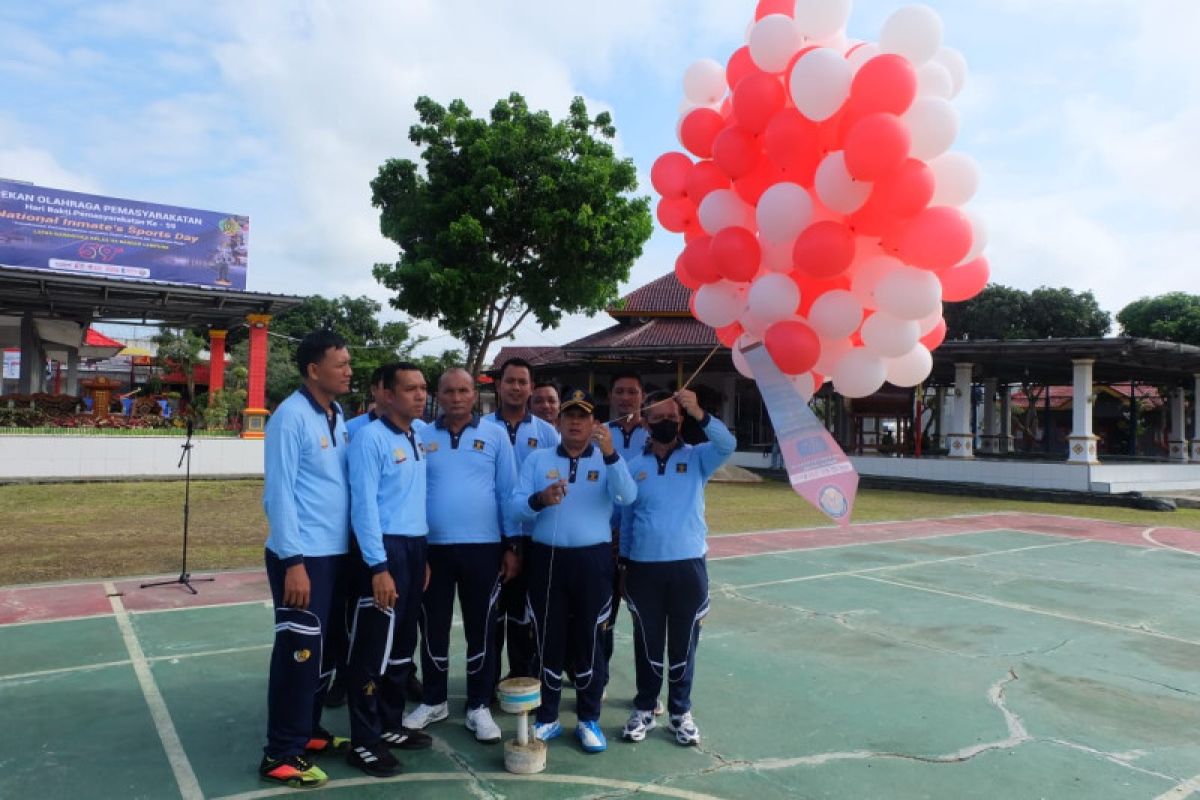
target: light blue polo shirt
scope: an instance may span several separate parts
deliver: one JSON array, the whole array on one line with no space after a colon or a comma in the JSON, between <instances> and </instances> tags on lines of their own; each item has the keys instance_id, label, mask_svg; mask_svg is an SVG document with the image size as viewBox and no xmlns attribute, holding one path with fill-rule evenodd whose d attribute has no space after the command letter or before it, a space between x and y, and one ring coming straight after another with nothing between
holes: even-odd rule
<instances>
[{"instance_id":1,"label":"light blue polo shirt","mask_svg":"<svg viewBox=\"0 0 1200 800\"><path fill-rule=\"evenodd\" d=\"M518 470L531 453L541 449L556 447L560 441L559 433L554 427L544 420L527 411L525 417L514 426L509 424L503 417L499 409L494 414L488 415L486 419L502 427L506 432L513 448Z\"/></svg>"},{"instance_id":2,"label":"light blue polo shirt","mask_svg":"<svg viewBox=\"0 0 1200 800\"><path fill-rule=\"evenodd\" d=\"M378 417L373 410L366 413L362 414L350 419L346 423L346 428L349 435L352 439L360 429L375 421Z\"/></svg>"},{"instance_id":3,"label":"light blue polo shirt","mask_svg":"<svg viewBox=\"0 0 1200 800\"><path fill-rule=\"evenodd\" d=\"M444 416L422 429L420 435L425 445L427 480L427 517L430 545L495 543L514 534L514 526L507 519L506 503L516 483L516 466L512 447L505 430L474 415L457 436L446 428Z\"/></svg>"},{"instance_id":4,"label":"light blue polo shirt","mask_svg":"<svg viewBox=\"0 0 1200 800\"><path fill-rule=\"evenodd\" d=\"M589 444L577 458L572 458L561 445L552 450L539 450L530 455L522 466L519 484L510 501L511 512L515 519L532 524L532 537L535 542L558 547L582 547L611 542L610 518L614 505L625 506L634 501L638 491L625 462L617 452L607 459L595 445ZM544 508L533 496L558 480L567 480L567 492L560 505Z\"/></svg>"},{"instance_id":5,"label":"light blue polo shirt","mask_svg":"<svg viewBox=\"0 0 1200 800\"><path fill-rule=\"evenodd\" d=\"M407 433L384 416L364 427L352 438L349 451L349 465L352 527L366 564L376 573L387 569L387 557L383 542L383 536L421 537L427 535L426 504L426 464L423 454L424 447L415 428Z\"/></svg>"},{"instance_id":6,"label":"light blue polo shirt","mask_svg":"<svg viewBox=\"0 0 1200 800\"><path fill-rule=\"evenodd\" d=\"M639 489L633 504L622 509L620 556L639 562L660 562L701 558L707 553L704 489L709 478L736 450L736 438L721 421L707 414L701 424L710 441L694 446L679 442L661 461L649 447L628 466Z\"/></svg>"},{"instance_id":7,"label":"light blue polo shirt","mask_svg":"<svg viewBox=\"0 0 1200 800\"><path fill-rule=\"evenodd\" d=\"M270 531L265 546L288 566L301 562L303 558L341 555L348 551L350 504L347 459L349 439L340 406L333 402L331 419L304 386L281 403L269 419L265 433L263 503Z\"/></svg>"}]
</instances>

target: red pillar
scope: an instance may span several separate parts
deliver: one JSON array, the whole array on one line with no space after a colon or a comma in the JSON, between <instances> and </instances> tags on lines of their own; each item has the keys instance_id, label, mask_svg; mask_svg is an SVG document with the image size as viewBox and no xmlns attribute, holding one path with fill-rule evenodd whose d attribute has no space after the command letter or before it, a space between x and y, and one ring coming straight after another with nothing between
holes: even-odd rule
<instances>
[{"instance_id":1,"label":"red pillar","mask_svg":"<svg viewBox=\"0 0 1200 800\"><path fill-rule=\"evenodd\" d=\"M271 316L263 314L246 315L249 326L249 366L247 407L243 415L243 423L242 438L260 439L264 437L265 425L268 412L265 406L265 388L268 347L268 327Z\"/></svg>"},{"instance_id":2,"label":"red pillar","mask_svg":"<svg viewBox=\"0 0 1200 800\"><path fill-rule=\"evenodd\" d=\"M211 329L209 333L210 351L209 404L212 405L216 392L223 390L224 386L224 374L226 358L226 340L227 330Z\"/></svg>"}]
</instances>

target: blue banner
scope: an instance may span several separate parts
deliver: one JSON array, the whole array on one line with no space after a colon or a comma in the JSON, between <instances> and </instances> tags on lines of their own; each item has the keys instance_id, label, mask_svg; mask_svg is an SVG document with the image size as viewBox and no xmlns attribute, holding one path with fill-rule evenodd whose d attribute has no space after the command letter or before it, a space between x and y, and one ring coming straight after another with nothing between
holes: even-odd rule
<instances>
[{"instance_id":1,"label":"blue banner","mask_svg":"<svg viewBox=\"0 0 1200 800\"><path fill-rule=\"evenodd\" d=\"M140 202L58 190L0 179L0 264L75 274L241 289L245 289L248 258L249 220L246 216Z\"/></svg>"}]
</instances>

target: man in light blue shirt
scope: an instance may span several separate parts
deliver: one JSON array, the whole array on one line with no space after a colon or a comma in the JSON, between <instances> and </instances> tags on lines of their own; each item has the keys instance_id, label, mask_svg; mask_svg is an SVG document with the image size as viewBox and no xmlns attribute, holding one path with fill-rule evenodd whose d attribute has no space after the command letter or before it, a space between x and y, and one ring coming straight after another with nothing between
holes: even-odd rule
<instances>
[{"instance_id":1,"label":"man in light blue shirt","mask_svg":"<svg viewBox=\"0 0 1200 800\"><path fill-rule=\"evenodd\" d=\"M528 604L533 618L542 685L541 704L537 711L535 735L542 740L554 739L563 732L558 715L567 642L571 642L577 709L576 735L586 753L605 751L607 743L598 723L608 671L601 640L612 610L614 565L611 552L611 508L632 503L637 490L623 459L615 450L610 427L595 421L592 397L579 389L568 394L561 407L559 422L562 444L553 450L539 450L530 455L522 467L519 485L509 502L512 514L519 520L533 524L526 570L529 582Z\"/></svg>"},{"instance_id":2,"label":"man in light blue shirt","mask_svg":"<svg viewBox=\"0 0 1200 800\"><path fill-rule=\"evenodd\" d=\"M371 397L371 401L366 412L350 419L346 423L348 433L353 438L357 431L361 428L376 420L379 416L377 410L380 404L383 387L383 366L379 366L372 372L369 390Z\"/></svg>"},{"instance_id":3,"label":"man in light blue shirt","mask_svg":"<svg viewBox=\"0 0 1200 800\"><path fill-rule=\"evenodd\" d=\"M624 576L624 594L634 622L637 693L633 710L623 730L623 738L638 743L655 726L654 711L665 676L668 682L668 728L681 745L698 745L701 736L691 713L691 691L701 622L708 611L709 601L705 555L707 551L704 493L709 478L735 452L736 438L719 420L701 410L694 391L684 390L648 405L644 416L651 439L644 453L631 462L630 469L638 486L637 499L623 511L620 546ZM687 445L679 438L684 412L698 422L710 441L696 446ZM663 660L664 644L668 657Z\"/></svg>"},{"instance_id":4,"label":"man in light blue shirt","mask_svg":"<svg viewBox=\"0 0 1200 800\"><path fill-rule=\"evenodd\" d=\"M436 422L420 430L426 454L430 581L423 598L421 627L423 642L421 654L424 697L422 704L404 718L404 727L418 730L448 717L449 642L454 598L457 589L467 647L467 681L466 726L480 742L498 742L502 736L488 709L495 686L495 653L492 645L497 603L502 583L521 570L514 540L517 532L503 509L515 483L516 470L512 447L504 430L474 414L476 395L474 378L463 369L450 369L439 378L438 403L443 412Z\"/></svg>"},{"instance_id":5,"label":"man in light blue shirt","mask_svg":"<svg viewBox=\"0 0 1200 800\"><path fill-rule=\"evenodd\" d=\"M269 529L265 550L266 568L275 608L275 640L271 660L268 694L268 736L259 773L264 779L292 786L316 786L328 779L324 772L308 759L307 753L332 751L345 745L347 740L334 737L320 726L322 704L334 663L324 645L349 539L348 438L341 409L334 398L348 390L351 376L350 357L344 339L330 330L310 332L298 345L296 358L303 385L277 407L265 429L263 502Z\"/></svg>"}]
</instances>

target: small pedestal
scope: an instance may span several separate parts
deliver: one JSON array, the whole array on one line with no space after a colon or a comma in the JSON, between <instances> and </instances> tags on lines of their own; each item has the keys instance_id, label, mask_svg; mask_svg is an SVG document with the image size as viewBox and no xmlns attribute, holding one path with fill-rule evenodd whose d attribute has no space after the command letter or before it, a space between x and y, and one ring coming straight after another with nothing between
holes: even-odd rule
<instances>
[{"instance_id":1,"label":"small pedestal","mask_svg":"<svg viewBox=\"0 0 1200 800\"><path fill-rule=\"evenodd\" d=\"M86 392L92 399L92 414L98 417L110 415L110 406L113 392L122 385L118 381L102 376L95 378L87 379L80 382Z\"/></svg>"},{"instance_id":2,"label":"small pedestal","mask_svg":"<svg viewBox=\"0 0 1200 800\"><path fill-rule=\"evenodd\" d=\"M501 710L518 715L517 739L505 741L505 769L516 774L531 774L543 772L546 768L547 744L530 735L529 713L540 706L540 681L530 678L511 678L500 683L497 691Z\"/></svg>"},{"instance_id":3,"label":"small pedestal","mask_svg":"<svg viewBox=\"0 0 1200 800\"><path fill-rule=\"evenodd\" d=\"M243 425L241 434L241 438L246 439L261 439L265 438L265 427L267 418L269 413L266 409L258 408L247 408L242 411L243 421Z\"/></svg>"}]
</instances>

